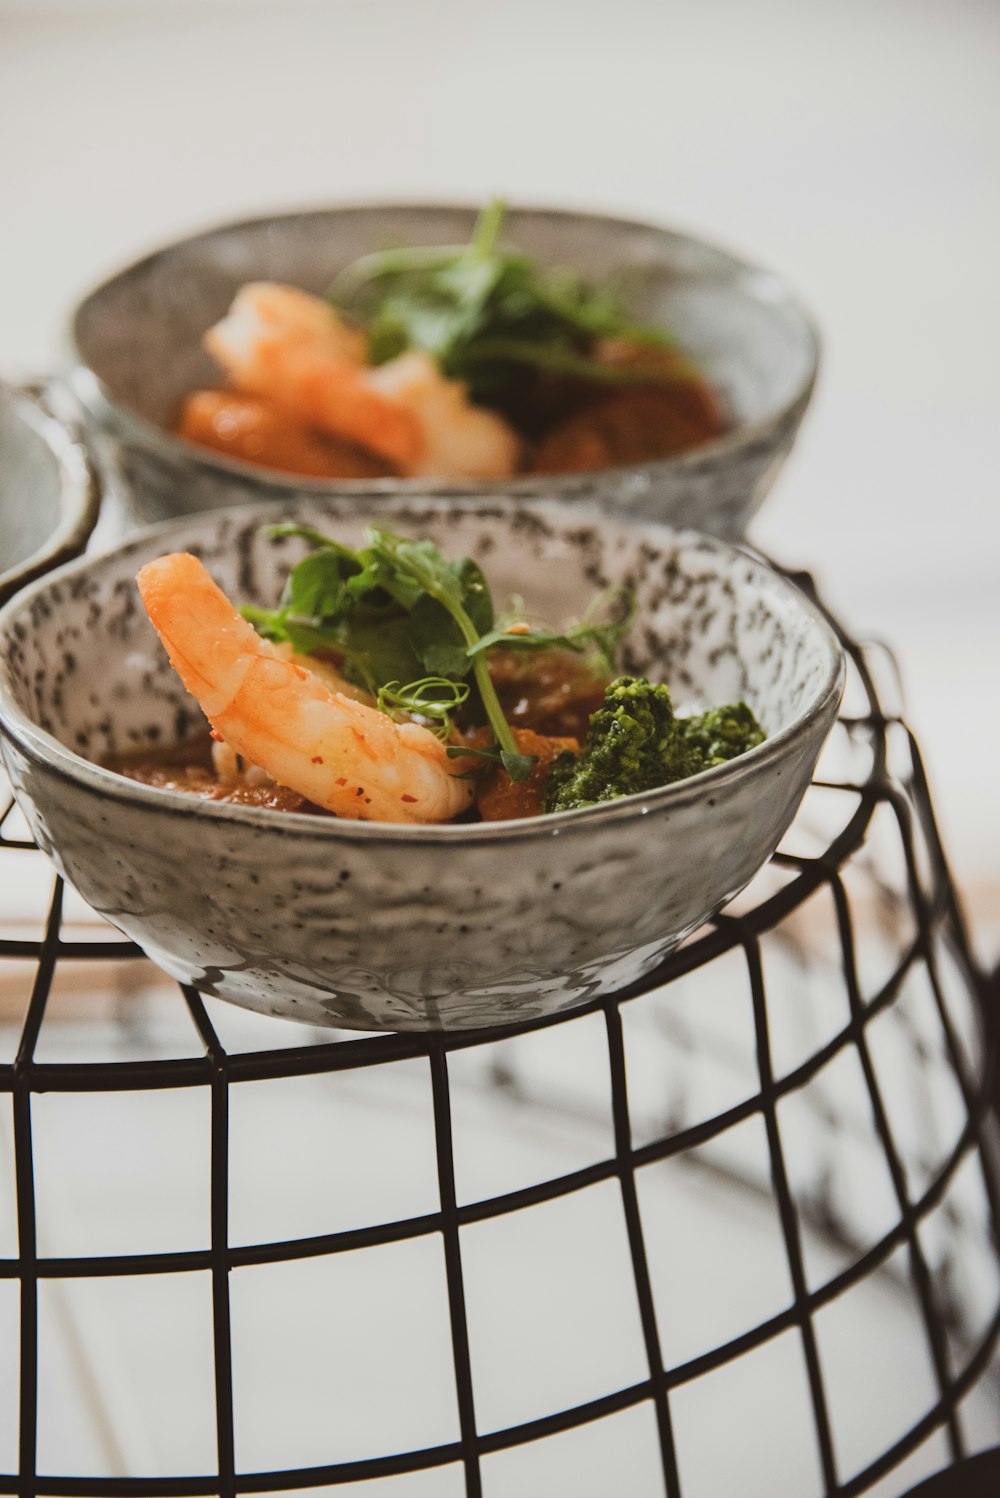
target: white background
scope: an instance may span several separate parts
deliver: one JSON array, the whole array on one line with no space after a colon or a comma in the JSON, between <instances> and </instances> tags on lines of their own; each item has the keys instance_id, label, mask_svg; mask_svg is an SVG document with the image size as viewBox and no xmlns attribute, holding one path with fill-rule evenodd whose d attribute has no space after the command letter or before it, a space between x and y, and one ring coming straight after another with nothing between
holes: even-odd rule
<instances>
[{"instance_id":1,"label":"white background","mask_svg":"<svg viewBox=\"0 0 1000 1498\"><path fill-rule=\"evenodd\" d=\"M701 0L701 4L643 0L340 0L254 4L244 0L132 0L127 4L0 0L0 371L10 375L58 364L65 313L86 287L141 251L211 222L277 207L403 196L479 200L498 192L515 200L618 211L703 232L786 275L813 310L826 336L822 380L798 447L753 535L782 559L810 567L852 628L887 636L902 659L911 717L925 748L949 847L985 948L996 946L1000 884L998 758L1000 739L997 464L1000 327L1000 8L988 0Z\"/></svg>"}]
</instances>

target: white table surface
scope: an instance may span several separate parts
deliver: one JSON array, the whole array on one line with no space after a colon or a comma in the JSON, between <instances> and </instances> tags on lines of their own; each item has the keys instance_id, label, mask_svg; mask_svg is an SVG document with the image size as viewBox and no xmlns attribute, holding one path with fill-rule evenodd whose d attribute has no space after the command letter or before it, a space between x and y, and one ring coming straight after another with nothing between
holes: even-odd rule
<instances>
[{"instance_id":1,"label":"white table surface","mask_svg":"<svg viewBox=\"0 0 1000 1498\"><path fill-rule=\"evenodd\" d=\"M709 0L702 4L639 0L503 0L340 0L254 4L247 0L146 0L100 5L71 0L0 0L0 267L0 370L9 375L57 364L65 313L87 286L144 250L210 222L278 207L397 196L480 201L488 195L609 210L688 227L729 244L789 277L825 330L824 372L799 444L753 534L783 560L810 567L852 628L888 637L901 655L912 721L924 746L948 844L985 948L996 944L1000 883L996 746L1000 742L997 429L1000 304L996 275L1000 219L1000 10L988 0L838 0Z\"/></svg>"}]
</instances>

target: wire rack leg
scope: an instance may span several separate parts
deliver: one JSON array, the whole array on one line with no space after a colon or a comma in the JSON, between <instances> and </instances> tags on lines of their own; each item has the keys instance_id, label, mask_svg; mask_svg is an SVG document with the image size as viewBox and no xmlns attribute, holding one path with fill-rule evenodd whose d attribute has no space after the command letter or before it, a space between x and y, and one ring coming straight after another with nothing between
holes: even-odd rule
<instances>
[{"instance_id":1,"label":"wire rack leg","mask_svg":"<svg viewBox=\"0 0 1000 1498\"><path fill-rule=\"evenodd\" d=\"M477 1439L472 1377L456 1195L449 1084L446 1053L442 1044L435 1040L429 1046L441 1210L454 1363L467 1498L483 1498Z\"/></svg>"},{"instance_id":2,"label":"wire rack leg","mask_svg":"<svg viewBox=\"0 0 1000 1498\"><path fill-rule=\"evenodd\" d=\"M211 1227L212 1289L217 1441L219 1469L219 1498L235 1498L234 1410L230 1304L228 1278L228 1145L229 1107L226 1055L209 1020L200 997L193 989L185 988L183 992L196 1026L212 1063L211 1101Z\"/></svg>"},{"instance_id":3,"label":"wire rack leg","mask_svg":"<svg viewBox=\"0 0 1000 1498\"><path fill-rule=\"evenodd\" d=\"M750 980L763 1113L769 1148L773 1181L793 1289L793 1311L800 1330L815 1421L822 1475L827 1493L836 1493L838 1486L833 1441L814 1327L811 1319L796 1209L791 1194L777 1122L776 1104L764 986L759 943L755 937L743 933L742 939Z\"/></svg>"},{"instance_id":4,"label":"wire rack leg","mask_svg":"<svg viewBox=\"0 0 1000 1498\"><path fill-rule=\"evenodd\" d=\"M627 1093L627 1083L621 1015L617 1004L609 1002L605 1007L612 1086L612 1104L618 1172L643 1333L652 1386L667 1498L680 1498L680 1482L667 1391L664 1364L654 1307L648 1263L644 1242L631 1154L632 1145Z\"/></svg>"}]
</instances>

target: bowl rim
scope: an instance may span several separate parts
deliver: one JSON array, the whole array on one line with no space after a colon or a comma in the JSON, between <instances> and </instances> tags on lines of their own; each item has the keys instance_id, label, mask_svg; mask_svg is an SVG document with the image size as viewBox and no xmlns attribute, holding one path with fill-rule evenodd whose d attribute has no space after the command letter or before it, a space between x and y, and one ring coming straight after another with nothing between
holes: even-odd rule
<instances>
[{"instance_id":1,"label":"bowl rim","mask_svg":"<svg viewBox=\"0 0 1000 1498\"><path fill-rule=\"evenodd\" d=\"M4 638L20 612L48 588L135 552L147 552L150 542L206 522L239 524L252 519L268 523L260 505L252 502L241 506L172 518L138 532L107 551L73 560L22 590L0 610L0 731L54 774L123 805L137 805L156 811L243 824L252 828L273 827L277 833L338 843L473 845L548 838L585 832L599 822L638 818L663 810L684 808L763 769L788 755L824 719L829 730L846 682L846 657L824 612L755 548L661 523L615 516L609 523L623 531L658 534L706 549L720 557L739 556L750 562L760 581L775 589L808 617L826 648L828 664L824 678L803 710L785 727L735 759L664 787L569 811L487 823L410 824L342 819L199 799L185 793L145 785L86 759L34 722L15 700L7 672ZM595 506L574 506L570 512L558 499L505 507L505 514L541 513L577 527L588 520L604 528L610 518ZM378 514L392 514L383 505Z\"/></svg>"},{"instance_id":2,"label":"bowl rim","mask_svg":"<svg viewBox=\"0 0 1000 1498\"><path fill-rule=\"evenodd\" d=\"M753 284L771 289L769 300L783 302L799 319L807 356L805 376L788 400L770 414L721 433L697 447L669 457L615 465L581 474L529 475L481 481L415 478L326 479L293 474L216 453L182 437L152 421L120 399L88 363L80 346L80 325L87 309L110 287L175 251L225 233L260 227L281 220L319 219L338 214L362 216L369 213L478 213L480 206L463 201L375 200L276 211L217 223L171 241L136 258L103 279L80 298L70 313L67 334L73 364L67 380L84 408L95 420L110 411L143 448L171 461L181 457L237 478L316 495L419 494L429 491L474 498L478 493L490 498L500 493L535 495L540 483L569 490L594 480L619 483L636 474L682 473L750 447L806 410L818 378L822 346L818 322L788 281L780 275L701 235L641 219L565 207L519 203L508 205L509 218L583 219L609 227L654 234L678 244L706 249L728 262L732 270Z\"/></svg>"},{"instance_id":3,"label":"bowl rim","mask_svg":"<svg viewBox=\"0 0 1000 1498\"><path fill-rule=\"evenodd\" d=\"M10 567L0 571L0 604L6 602L24 586L83 550L97 522L100 506L100 492L95 470L89 454L79 435L51 413L46 404L48 386L43 380L35 383L18 385L0 383L0 402L8 406L20 423L34 432L49 450L57 465L59 497L59 516L57 524L35 550Z\"/></svg>"}]
</instances>

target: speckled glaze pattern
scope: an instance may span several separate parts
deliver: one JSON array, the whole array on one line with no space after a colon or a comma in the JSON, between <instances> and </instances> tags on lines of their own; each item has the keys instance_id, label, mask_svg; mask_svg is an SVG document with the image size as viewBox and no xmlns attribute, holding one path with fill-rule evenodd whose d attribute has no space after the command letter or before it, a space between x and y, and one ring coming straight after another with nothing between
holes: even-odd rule
<instances>
[{"instance_id":1,"label":"speckled glaze pattern","mask_svg":"<svg viewBox=\"0 0 1000 1498\"><path fill-rule=\"evenodd\" d=\"M201 717L170 668L140 606L132 578L146 559L180 547L197 553L233 597L271 603L303 543L263 539L260 522L292 515L358 545L373 508L365 502L304 503L264 515L255 507L220 512L149 531L108 555L75 564L22 595L0 615L0 708L5 762L38 841L87 899L173 975L206 991L263 1011L356 1029L450 1029L509 1023L568 1008L641 976L751 878L779 840L802 797L842 691L843 663L834 637L806 600L754 555L695 534L605 519L595 510L499 502L493 506L432 499L388 502L378 513L399 532L431 536L450 554L481 558L498 601L516 592L552 620L577 616L595 590L627 583L636 590L639 621L627 639L624 667L669 680L681 710L745 696L766 726L769 741L739 760L671 788L571 814L504 824L419 828L348 822L211 803L137 785L98 766L109 753L184 736Z\"/></svg>"},{"instance_id":2,"label":"speckled glaze pattern","mask_svg":"<svg viewBox=\"0 0 1000 1498\"><path fill-rule=\"evenodd\" d=\"M76 311L72 332L79 359L71 383L86 413L107 482L121 491L139 522L255 501L289 501L297 496L428 493L426 481L313 481L282 477L202 451L166 431L184 395L195 387L219 384L219 372L200 346L201 334L225 312L238 286L250 280L275 278L321 294L339 269L361 254L391 243L463 243L476 219L472 209L386 205L277 216L231 225L177 243L123 271L91 294ZM815 327L787 288L775 277L701 240L652 226L593 215L518 209L508 219L509 241L546 264L570 265L596 282L618 284L635 317L667 327L720 393L734 421L731 432L684 456L589 474L520 479L501 487L522 497L557 497L739 540L791 447L812 393L819 356ZM478 487L487 507L496 498L496 483ZM466 484L434 486L437 493L469 492Z\"/></svg>"}]
</instances>

